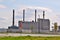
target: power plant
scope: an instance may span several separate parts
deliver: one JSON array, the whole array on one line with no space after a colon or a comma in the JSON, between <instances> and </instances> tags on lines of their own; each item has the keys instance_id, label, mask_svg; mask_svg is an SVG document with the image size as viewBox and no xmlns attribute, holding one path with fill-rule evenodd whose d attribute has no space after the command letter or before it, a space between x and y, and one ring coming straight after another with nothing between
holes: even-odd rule
<instances>
[{"instance_id":1,"label":"power plant","mask_svg":"<svg viewBox=\"0 0 60 40\"><path fill-rule=\"evenodd\" d=\"M30 32L34 33L47 32L47 34L50 30L50 20L49 19L45 19L45 11L43 11L43 18L41 19L42 18L38 18L38 20L36 15L37 15L37 10L35 9L35 22L33 21L24 21L25 19L25 12L24 14L25 11L24 9L23 12L24 17L23 15L23 21L19 21L18 23L20 28L22 32L29 32L32 33ZM37 20L39 21L36 21L36 18Z\"/></svg>"},{"instance_id":2,"label":"power plant","mask_svg":"<svg viewBox=\"0 0 60 40\"><path fill-rule=\"evenodd\" d=\"M13 12L11 13L13 13L12 18L12 25L8 27L7 32L16 32L29 33L36 33L45 32L49 32L50 30L50 20L49 19L45 19L45 11L43 11L43 18L41 19L42 18L37 18L37 10L35 8L35 21L25 21L25 9L23 9L23 21L18 21L18 26L15 26L14 22L15 24L15 10L13 8ZM36 21L37 20L39 21Z\"/></svg>"},{"instance_id":3,"label":"power plant","mask_svg":"<svg viewBox=\"0 0 60 40\"><path fill-rule=\"evenodd\" d=\"M12 15L12 25L7 27L9 28L7 29L3 29L3 31L0 30L0 32L14 32L15 33L16 32L21 33L19 32L26 33L50 33L50 20L49 19L45 19L45 11L42 11L43 15L43 18L39 18L41 17L37 18L37 10L36 9L34 10L35 12L34 11L35 15L34 17L36 17L34 19L36 20L32 21L34 20L30 21L25 21L26 17L25 19L25 13L26 15L25 10L24 8L23 11L23 20L22 21L18 21L18 26L15 26L15 10L13 8ZM59 29L60 31L60 27L59 25Z\"/></svg>"},{"instance_id":4,"label":"power plant","mask_svg":"<svg viewBox=\"0 0 60 40\"><path fill-rule=\"evenodd\" d=\"M49 19L45 19L45 11L43 11L43 18L42 19L40 18L37 19L37 10L35 8L35 21L25 21L25 9L23 9L23 21L18 21L18 27L14 25L15 17L14 19L15 15L15 10L13 8L13 15L12 26L9 26L7 31L10 32L16 32L29 33L38 33L47 32L47 34L50 30L50 20ZM37 20L39 21L36 21Z\"/></svg>"}]
</instances>

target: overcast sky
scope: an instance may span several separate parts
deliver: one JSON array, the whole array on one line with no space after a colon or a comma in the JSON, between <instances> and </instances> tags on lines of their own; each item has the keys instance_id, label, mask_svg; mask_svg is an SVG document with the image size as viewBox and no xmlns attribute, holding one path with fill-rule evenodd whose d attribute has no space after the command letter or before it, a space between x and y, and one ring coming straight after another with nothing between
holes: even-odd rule
<instances>
[{"instance_id":1,"label":"overcast sky","mask_svg":"<svg viewBox=\"0 0 60 40\"><path fill-rule=\"evenodd\" d=\"M54 22L55 22L59 23L57 24L60 25L60 0L0 0L0 28L7 28L7 27L12 25L12 10L15 9L15 25L18 25L18 21L21 20L22 20L22 10L25 9L26 11L26 19L24 20L29 21L35 20L34 19L34 10L37 9L37 18L39 17L38 15L40 15L40 19L41 17L42 19L42 12L44 9L45 13L45 17L46 19L50 19L51 24L50 22L51 25L51 27Z\"/></svg>"}]
</instances>

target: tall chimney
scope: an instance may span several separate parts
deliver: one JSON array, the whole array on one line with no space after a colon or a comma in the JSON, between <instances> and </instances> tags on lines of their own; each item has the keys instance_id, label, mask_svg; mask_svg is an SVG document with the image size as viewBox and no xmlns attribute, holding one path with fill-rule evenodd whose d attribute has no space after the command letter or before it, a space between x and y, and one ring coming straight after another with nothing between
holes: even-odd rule
<instances>
[{"instance_id":1,"label":"tall chimney","mask_svg":"<svg viewBox=\"0 0 60 40\"><path fill-rule=\"evenodd\" d=\"M37 11L35 8L35 23L36 21L36 17L37 13L36 15Z\"/></svg>"},{"instance_id":2,"label":"tall chimney","mask_svg":"<svg viewBox=\"0 0 60 40\"><path fill-rule=\"evenodd\" d=\"M45 11L43 11L43 19L45 19Z\"/></svg>"},{"instance_id":3,"label":"tall chimney","mask_svg":"<svg viewBox=\"0 0 60 40\"><path fill-rule=\"evenodd\" d=\"M23 23L25 20L25 9L23 9Z\"/></svg>"},{"instance_id":4,"label":"tall chimney","mask_svg":"<svg viewBox=\"0 0 60 40\"><path fill-rule=\"evenodd\" d=\"M14 26L14 18L15 14L14 16L15 10L13 8L13 21L12 25Z\"/></svg>"}]
</instances>

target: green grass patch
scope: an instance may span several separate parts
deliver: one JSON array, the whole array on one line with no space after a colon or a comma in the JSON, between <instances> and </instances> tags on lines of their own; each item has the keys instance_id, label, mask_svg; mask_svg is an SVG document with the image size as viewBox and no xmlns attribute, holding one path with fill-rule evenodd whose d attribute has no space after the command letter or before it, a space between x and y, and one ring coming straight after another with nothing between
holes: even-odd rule
<instances>
[{"instance_id":1,"label":"green grass patch","mask_svg":"<svg viewBox=\"0 0 60 40\"><path fill-rule=\"evenodd\" d=\"M38 36L40 37L32 36L24 36L14 37L8 36L10 37L0 37L0 40L60 40L60 37L42 37Z\"/></svg>"}]
</instances>

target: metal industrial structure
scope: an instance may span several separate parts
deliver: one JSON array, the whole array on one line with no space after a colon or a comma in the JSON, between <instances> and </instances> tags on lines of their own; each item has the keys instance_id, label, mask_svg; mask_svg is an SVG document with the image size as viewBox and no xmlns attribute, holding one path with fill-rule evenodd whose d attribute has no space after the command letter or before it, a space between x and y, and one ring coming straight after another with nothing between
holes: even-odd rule
<instances>
[{"instance_id":1,"label":"metal industrial structure","mask_svg":"<svg viewBox=\"0 0 60 40\"><path fill-rule=\"evenodd\" d=\"M20 32L33 33L38 33L45 32L49 32L50 30L50 20L49 19L45 19L45 11L43 11L43 18L41 18L43 19L39 18L37 19L37 14L37 10L35 9L35 21L25 21L25 8L23 11L23 21L18 21L18 27L14 25L14 21L15 19L14 18L15 14L15 10L13 8L13 17L12 26L9 26L7 31L10 32ZM38 20L37 22L36 19Z\"/></svg>"},{"instance_id":2,"label":"metal industrial structure","mask_svg":"<svg viewBox=\"0 0 60 40\"><path fill-rule=\"evenodd\" d=\"M35 19L34 21L25 21L26 17L25 19L25 9L23 9L23 20L22 21L18 21L18 26L15 26L14 22L15 24L15 10L13 9L12 21L12 25L7 27L9 28L7 29L2 28L1 27L0 32L14 32L12 33L16 32L14 33L18 32L21 33L19 32L26 33L53 33L51 34L56 33L58 33L56 32L60 33L60 25L59 27L57 23L54 23L53 29L54 28L51 32L50 29L50 20L49 19L45 19L45 11L43 11L43 18L40 18L40 14L38 19L37 17L37 12L38 12L35 8L35 17L34 15Z\"/></svg>"},{"instance_id":3,"label":"metal industrial structure","mask_svg":"<svg viewBox=\"0 0 60 40\"><path fill-rule=\"evenodd\" d=\"M50 30L50 20L49 19L45 19L45 11L43 11L43 18L41 19L42 18L38 18L38 20L36 15L37 15L37 10L35 9L35 21L24 21L25 19L25 12L24 14L25 10L23 10L23 21L19 21L19 23L18 24L21 31L22 32L27 32L32 33L30 32L35 33L46 32L47 34ZM37 20L39 21L36 21L36 18Z\"/></svg>"},{"instance_id":4,"label":"metal industrial structure","mask_svg":"<svg viewBox=\"0 0 60 40\"><path fill-rule=\"evenodd\" d=\"M41 19L42 18L37 18L37 10L35 8L35 20L33 21L25 21L25 9L23 9L23 21L18 21L18 27L14 25L15 19L15 10L13 8L13 13L12 17L13 15L12 20L12 25L8 27L9 28L5 31L10 32L22 32L26 33L24 32L29 33L43 33L41 32L48 33L50 30L50 20L49 19L45 19L45 11L43 11L43 18ZM37 20L37 21L36 22L36 20Z\"/></svg>"},{"instance_id":5,"label":"metal industrial structure","mask_svg":"<svg viewBox=\"0 0 60 40\"><path fill-rule=\"evenodd\" d=\"M9 26L7 32L19 32L20 30L18 29L20 28L14 25L15 19L15 10L13 8L13 15L12 26Z\"/></svg>"}]
</instances>

